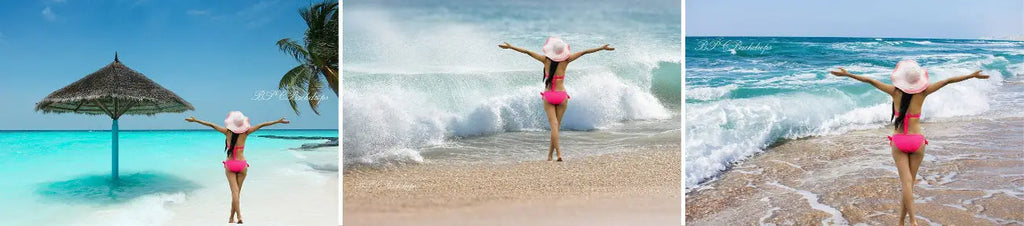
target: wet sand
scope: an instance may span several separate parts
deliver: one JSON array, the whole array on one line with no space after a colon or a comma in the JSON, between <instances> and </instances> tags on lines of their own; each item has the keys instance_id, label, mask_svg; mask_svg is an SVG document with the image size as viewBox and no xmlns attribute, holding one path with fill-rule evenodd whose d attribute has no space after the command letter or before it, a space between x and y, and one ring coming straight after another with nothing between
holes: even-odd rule
<instances>
[{"instance_id":1,"label":"wet sand","mask_svg":"<svg viewBox=\"0 0 1024 226\"><path fill-rule=\"evenodd\" d=\"M680 165L681 155L677 145L676 149L641 150L572 159L566 157L565 162L548 162L543 159L518 163L474 164L422 164L397 167L348 169L344 173L344 225L623 225L680 225L681 211Z\"/></svg>"},{"instance_id":2,"label":"wet sand","mask_svg":"<svg viewBox=\"0 0 1024 226\"><path fill-rule=\"evenodd\" d=\"M855 131L841 135L816 137L789 141L771 148L763 154L745 160L712 181L693 189L686 194L686 217L688 225L793 225L843 225L848 224L897 225L900 206L901 190L896 169L885 136L891 133L891 127L871 130ZM1024 117L993 120L976 120L960 122L926 122L921 125L929 141L914 190L916 217L920 225L1024 225Z\"/></svg>"}]
</instances>

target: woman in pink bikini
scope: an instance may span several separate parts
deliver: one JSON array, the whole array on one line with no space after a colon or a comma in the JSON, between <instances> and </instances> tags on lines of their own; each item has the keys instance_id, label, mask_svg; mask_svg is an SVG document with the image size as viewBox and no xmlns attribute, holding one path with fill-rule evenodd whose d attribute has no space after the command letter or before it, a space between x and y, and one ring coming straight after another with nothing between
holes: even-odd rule
<instances>
[{"instance_id":1,"label":"woman in pink bikini","mask_svg":"<svg viewBox=\"0 0 1024 226\"><path fill-rule=\"evenodd\" d=\"M543 106L547 115L550 124L551 138L549 149L548 161L552 161L552 154L557 151L557 161L562 162L560 148L558 141L558 133L567 104L569 97L564 88L564 81L567 64L586 54L597 52L601 50L615 50L607 44L601 47L587 50L575 53L571 53L569 45L557 37L549 37L542 48L543 55L518 47L512 46L506 42L497 46L503 49L511 49L529 55L534 59L544 64L545 72L544 77L545 91L540 94L544 100Z\"/></svg>"},{"instance_id":2,"label":"woman in pink bikini","mask_svg":"<svg viewBox=\"0 0 1024 226\"><path fill-rule=\"evenodd\" d=\"M192 117L184 119L189 122L194 122L208 126L225 135L225 148L227 159L222 162L225 169L224 171L227 178L232 195L232 201L229 219L229 223L235 223L236 217L238 225L242 223L240 208L240 191L244 180L247 174L247 169L250 165L245 161L244 150L245 142L248 135L263 127L279 123L287 124L291 123L283 118L275 121L264 122L255 126L250 126L249 119L238 111L231 111L225 120L225 126L222 127L212 123L196 119Z\"/></svg>"},{"instance_id":3,"label":"woman in pink bikini","mask_svg":"<svg viewBox=\"0 0 1024 226\"><path fill-rule=\"evenodd\" d=\"M874 79L849 73L841 67L838 71L830 71L832 75L849 77L872 85L876 88L890 95L893 101L893 112L892 116L895 127L894 135L888 137L902 186L902 206L899 225L904 225L905 216L910 216L910 225L918 225L914 216L913 201L913 187L919 167L923 159L925 146L929 143L922 134L919 122L923 104L926 97L948 84L959 82L971 78L986 79L990 76L980 74L980 70L971 74L948 78L935 83L929 84L927 71L912 60L904 60L899 62L891 76L893 85L886 84Z\"/></svg>"}]
</instances>

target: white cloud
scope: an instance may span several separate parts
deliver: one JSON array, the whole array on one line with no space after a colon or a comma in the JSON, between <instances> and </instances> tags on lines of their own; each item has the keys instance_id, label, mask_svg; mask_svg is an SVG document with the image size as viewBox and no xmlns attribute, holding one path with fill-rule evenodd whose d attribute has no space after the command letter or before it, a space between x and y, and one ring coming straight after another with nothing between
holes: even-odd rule
<instances>
[{"instance_id":1,"label":"white cloud","mask_svg":"<svg viewBox=\"0 0 1024 226\"><path fill-rule=\"evenodd\" d=\"M190 9L191 10L187 10L186 13L187 15L196 16L203 16L210 15L210 11L206 10L202 10Z\"/></svg>"},{"instance_id":2,"label":"white cloud","mask_svg":"<svg viewBox=\"0 0 1024 226\"><path fill-rule=\"evenodd\" d=\"M41 12L42 16L46 19L50 21L55 21L57 18L56 14L53 12L50 6L46 6Z\"/></svg>"}]
</instances>

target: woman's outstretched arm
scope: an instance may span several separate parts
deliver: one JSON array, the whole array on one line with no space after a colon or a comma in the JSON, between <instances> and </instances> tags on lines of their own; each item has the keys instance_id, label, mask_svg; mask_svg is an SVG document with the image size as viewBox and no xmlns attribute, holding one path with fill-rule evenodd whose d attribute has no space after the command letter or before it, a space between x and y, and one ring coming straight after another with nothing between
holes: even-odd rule
<instances>
[{"instance_id":1,"label":"woman's outstretched arm","mask_svg":"<svg viewBox=\"0 0 1024 226\"><path fill-rule=\"evenodd\" d=\"M987 79L991 76L980 74L983 70L978 70L971 74L958 76L945 79L934 83L928 86L924 92L925 95L927 95L936 91L937 91L946 85L966 80L972 78Z\"/></svg>"},{"instance_id":2,"label":"woman's outstretched arm","mask_svg":"<svg viewBox=\"0 0 1024 226\"><path fill-rule=\"evenodd\" d=\"M224 127L208 122L196 119L195 118L190 116L190 117L185 119L185 121L189 122L193 122L208 126L218 131L223 133L227 133L228 130Z\"/></svg>"},{"instance_id":3,"label":"woman's outstretched arm","mask_svg":"<svg viewBox=\"0 0 1024 226\"><path fill-rule=\"evenodd\" d=\"M895 87L892 85L884 83L875 79L870 78L859 75L854 74L847 72L843 67L838 67L839 71L830 71L831 74L842 77L844 76L852 78L862 82L868 83L872 85L879 90L884 92L890 95L894 95Z\"/></svg>"},{"instance_id":4,"label":"woman's outstretched arm","mask_svg":"<svg viewBox=\"0 0 1024 226\"><path fill-rule=\"evenodd\" d=\"M278 120L265 122L251 127L250 128L248 132L249 133L255 132L263 127L264 127L280 123L287 124L291 122L284 119L286 118L281 118Z\"/></svg>"},{"instance_id":5,"label":"woman's outstretched arm","mask_svg":"<svg viewBox=\"0 0 1024 226\"><path fill-rule=\"evenodd\" d=\"M612 47L609 47L609 44L606 44L601 47L597 48L589 49L579 52L573 54L569 57L567 61L572 61L584 55L597 52L601 50L605 50L612 51L616 49Z\"/></svg>"},{"instance_id":6,"label":"woman's outstretched arm","mask_svg":"<svg viewBox=\"0 0 1024 226\"><path fill-rule=\"evenodd\" d=\"M513 46L506 42L497 46L503 49L510 49L526 54L530 56L536 60L541 62L544 63L546 58L544 55L533 52L519 47Z\"/></svg>"}]
</instances>

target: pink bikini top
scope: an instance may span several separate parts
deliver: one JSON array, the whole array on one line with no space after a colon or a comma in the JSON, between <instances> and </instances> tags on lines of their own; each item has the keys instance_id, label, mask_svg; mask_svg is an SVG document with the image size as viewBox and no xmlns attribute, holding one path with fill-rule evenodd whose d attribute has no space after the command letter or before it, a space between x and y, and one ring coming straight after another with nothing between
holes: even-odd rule
<instances>
[{"instance_id":1,"label":"pink bikini top","mask_svg":"<svg viewBox=\"0 0 1024 226\"><path fill-rule=\"evenodd\" d=\"M904 116L903 128L904 132L902 133L907 134L908 132L908 127L909 119L912 118L920 118L920 114L907 114L905 118ZM899 112L895 112L894 115L898 115L900 114Z\"/></svg>"},{"instance_id":2,"label":"pink bikini top","mask_svg":"<svg viewBox=\"0 0 1024 226\"><path fill-rule=\"evenodd\" d=\"M244 146L236 146L233 151L232 160L236 160L237 158L237 152L240 151L244 151Z\"/></svg>"},{"instance_id":3,"label":"pink bikini top","mask_svg":"<svg viewBox=\"0 0 1024 226\"><path fill-rule=\"evenodd\" d=\"M560 76L554 76L554 77L551 84L549 88L549 90L554 90L554 86L555 84L553 80L564 80L564 75ZM548 77L548 74L545 74L544 80L545 78L545 81Z\"/></svg>"},{"instance_id":4,"label":"pink bikini top","mask_svg":"<svg viewBox=\"0 0 1024 226\"><path fill-rule=\"evenodd\" d=\"M561 76L555 76L554 79L564 79L565 76L563 75ZM549 75L547 74L546 73L544 78L547 79Z\"/></svg>"}]
</instances>

